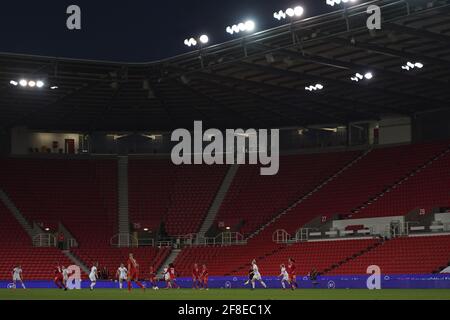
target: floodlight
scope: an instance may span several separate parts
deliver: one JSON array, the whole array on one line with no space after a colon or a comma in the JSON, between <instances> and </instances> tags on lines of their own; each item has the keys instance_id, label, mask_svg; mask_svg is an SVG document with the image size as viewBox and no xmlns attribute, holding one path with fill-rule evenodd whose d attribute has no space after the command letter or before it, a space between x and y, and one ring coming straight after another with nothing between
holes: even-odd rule
<instances>
[{"instance_id":1,"label":"floodlight","mask_svg":"<svg viewBox=\"0 0 450 320\"><path fill-rule=\"evenodd\" d=\"M207 44L209 41L209 37L206 35L201 35L199 39L202 44Z\"/></svg>"}]
</instances>

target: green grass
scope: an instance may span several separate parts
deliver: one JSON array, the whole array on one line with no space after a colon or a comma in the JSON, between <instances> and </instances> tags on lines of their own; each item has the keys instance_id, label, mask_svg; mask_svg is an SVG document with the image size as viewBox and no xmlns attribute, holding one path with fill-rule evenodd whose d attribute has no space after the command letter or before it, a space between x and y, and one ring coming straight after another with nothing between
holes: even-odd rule
<instances>
[{"instance_id":1,"label":"green grass","mask_svg":"<svg viewBox=\"0 0 450 320\"><path fill-rule=\"evenodd\" d=\"M274 289L259 289L252 291L245 289L218 289L206 291L202 291L189 289L171 290L166 290L162 289L157 291L151 290L144 292L140 290L133 290L130 294L125 290L121 291L117 289L98 289L92 292L88 290L61 291L54 289L35 289L23 290L19 289L15 290L0 289L0 300L394 300L398 299L429 300L450 300L450 290L443 289L441 290L399 290L389 289L373 291L365 290L348 290L342 289L328 290L328 289L285 291Z\"/></svg>"}]
</instances>

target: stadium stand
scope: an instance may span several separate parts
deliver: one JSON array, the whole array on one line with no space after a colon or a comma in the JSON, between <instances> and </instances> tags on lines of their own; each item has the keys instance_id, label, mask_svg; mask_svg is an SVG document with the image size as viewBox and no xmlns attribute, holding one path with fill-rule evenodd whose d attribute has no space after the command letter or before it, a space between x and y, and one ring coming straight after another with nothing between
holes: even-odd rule
<instances>
[{"instance_id":1,"label":"stadium stand","mask_svg":"<svg viewBox=\"0 0 450 320\"><path fill-rule=\"evenodd\" d=\"M11 279L11 272L14 266L21 264L24 271L24 279L51 279L53 275L53 268L57 263L68 266L72 264L67 257L59 250L55 248L34 248L30 238L17 221L4 205L0 201L0 219L1 223L0 242L0 279Z\"/></svg>"},{"instance_id":2,"label":"stadium stand","mask_svg":"<svg viewBox=\"0 0 450 320\"><path fill-rule=\"evenodd\" d=\"M71 232L81 247L95 246L108 247L110 239L117 231L117 162L113 160L64 160L42 159L18 159L10 158L1 161L2 187L27 219L43 225L50 228L52 232L56 232L59 222L63 223L66 228Z\"/></svg>"},{"instance_id":3,"label":"stadium stand","mask_svg":"<svg viewBox=\"0 0 450 320\"><path fill-rule=\"evenodd\" d=\"M435 207L450 207L450 196L447 188L438 186L446 186L450 180L450 152L447 152L441 157L437 159L427 166L391 190L370 205L363 208L353 216L360 218L379 216L383 216L406 215L414 209L419 208L427 209Z\"/></svg>"},{"instance_id":4,"label":"stadium stand","mask_svg":"<svg viewBox=\"0 0 450 320\"><path fill-rule=\"evenodd\" d=\"M182 251L175 262L175 264L182 274L189 275L191 269L194 263L206 263L211 273L215 274L238 275L245 275L250 264L251 259L256 258L261 271L264 275L279 275L279 265L282 263L287 264L287 259L290 257L296 261L299 274L306 274L314 268L320 271L322 271L359 252L378 242L378 240L369 239L371 240L358 240L313 242L299 243L287 246L287 245L268 244L262 247L260 244L251 243L246 246L211 247L203 248L188 248Z\"/></svg>"},{"instance_id":5,"label":"stadium stand","mask_svg":"<svg viewBox=\"0 0 450 320\"><path fill-rule=\"evenodd\" d=\"M419 167L423 165L433 157L443 152L448 147L448 143L432 143L383 148L374 150L317 192L301 203L263 231L258 237L263 238L267 241L271 240L273 232L282 228L292 235L305 224L317 217L323 216L330 218L336 214L349 215L353 209L382 192ZM382 216L383 212L373 211L370 217ZM404 211L399 214L409 213ZM358 213L354 217L360 217Z\"/></svg>"},{"instance_id":6,"label":"stadium stand","mask_svg":"<svg viewBox=\"0 0 450 320\"><path fill-rule=\"evenodd\" d=\"M362 240L326 241L308 242L298 243L285 247L274 254L260 260L259 265L265 273L272 275L277 275L281 263L287 264L287 258L293 258L297 263L298 274L305 275L314 269L322 273L326 270L341 263L355 255L365 251L380 242L376 239L364 239Z\"/></svg>"},{"instance_id":7,"label":"stadium stand","mask_svg":"<svg viewBox=\"0 0 450 320\"><path fill-rule=\"evenodd\" d=\"M150 160L129 160L129 194L130 220L134 223L138 223L141 227L156 230L163 221L167 233L172 236L185 235L198 232L202 222L223 180L227 170L227 166L175 166L167 159L154 159Z\"/></svg>"},{"instance_id":8,"label":"stadium stand","mask_svg":"<svg viewBox=\"0 0 450 320\"><path fill-rule=\"evenodd\" d=\"M320 16L291 20L270 30L260 30L221 44L202 46L178 56L147 63L82 60L8 53L0 53L0 155L16 155L0 159L0 187L16 206L26 220L39 225L50 234L56 233L60 224L72 234L77 244L70 252L88 267L97 262L112 275L132 251L141 266L141 277L147 277L150 265L158 270L173 257L179 275L189 277L194 263L207 264L210 275L246 275L251 259L256 258L263 276L279 275L279 265L291 257L297 261L298 275L305 275L313 269L327 275L366 274L367 265L379 265L384 274L436 273L450 264L450 159L449 138L450 25L448 0L418 1L376 0L383 12L383 29L367 32L367 8L361 2ZM205 128L280 128L280 172L274 176L260 176L260 166L240 165L216 215L211 217L218 229L211 228L201 237L185 237L198 232L227 172L228 166L184 165L174 167L167 155L173 145L169 133L175 128L188 128L201 119ZM22 263L25 279L51 279L55 264L72 264L61 249L34 247L32 240L8 209L0 202L0 279L10 279L13 266ZM118 202L118 153L125 158L128 170L120 171L120 178L127 176L128 182L120 207L127 238L138 237L143 229L153 231L155 247L115 248L111 241L119 233ZM410 225L386 221L386 235L356 233L371 230L368 223L352 219L406 216L416 214L417 234L408 234ZM315 228L329 231L333 218L347 223L338 234L313 241L295 242L296 231L314 224ZM239 245L214 243L221 225L239 233L245 238ZM279 229L291 237L275 243L272 235ZM36 139L47 132L52 139ZM345 231L354 232L354 238L346 238ZM42 77L45 81L40 87L35 80ZM62 137L74 130L73 138ZM445 216L439 222L433 214Z\"/></svg>"},{"instance_id":9,"label":"stadium stand","mask_svg":"<svg viewBox=\"0 0 450 320\"><path fill-rule=\"evenodd\" d=\"M260 176L259 168L252 166L241 166L223 202L215 223L222 222L228 226L233 227L242 223L242 227L235 230L247 235L253 232L280 212L311 191L358 156L361 152L343 152L307 154L283 156L280 159L280 172L274 176Z\"/></svg>"},{"instance_id":10,"label":"stadium stand","mask_svg":"<svg viewBox=\"0 0 450 320\"><path fill-rule=\"evenodd\" d=\"M378 265L384 274L428 274L434 272L438 272L449 265L450 259L450 236L434 236L406 237L396 238L385 242L380 246L369 252L356 258L332 271L330 274L366 274L366 270L369 265Z\"/></svg>"},{"instance_id":11,"label":"stadium stand","mask_svg":"<svg viewBox=\"0 0 450 320\"><path fill-rule=\"evenodd\" d=\"M117 232L117 160L67 160L35 159L10 159L2 160L2 185L24 215L31 221L39 223L55 232L59 222L63 223L75 238L80 247L71 249L87 266L98 261L101 268L106 267L110 270L115 270L119 264L126 261L126 253L131 250L122 250L111 247L110 240ZM147 271L150 264L157 266L162 263L168 253L168 249L140 248L136 250L136 257L142 261L142 265ZM56 264L54 260L49 265Z\"/></svg>"},{"instance_id":12,"label":"stadium stand","mask_svg":"<svg viewBox=\"0 0 450 320\"><path fill-rule=\"evenodd\" d=\"M324 216L330 218L336 214L354 218L406 214L418 207L449 206L446 188L436 191L435 184L444 185L449 178L449 161L448 142L408 145L375 149L363 156L292 209L243 245L185 247L177 257L175 263L181 275L189 276L193 263L207 264L211 274L224 275L245 274L250 258L257 258L263 273L275 275L278 271L278 265L290 256L299 262L300 273L308 272L313 268L330 273L349 273L358 270L355 264L371 257L382 259L386 251L372 247L380 241L375 239L300 243L289 245L273 243L272 235L275 230L284 229L293 235L296 230L313 219ZM110 240L117 232L117 161L110 159L82 160L61 160L9 158L1 160L2 187L29 221L36 222L55 231L60 221L73 234L80 246L71 251L88 266L97 261L113 273L119 264L125 261L131 250L141 264L145 275L150 265L159 268L171 252L170 248L145 247L141 248L111 248ZM132 159L129 167L130 221L156 230L163 222L168 235L184 235L198 230L226 172L227 167L189 166L174 167L167 159ZM240 168L216 220L236 225L239 212L246 222L240 230L248 235L286 207L312 190L361 155L361 151L284 155L281 168L287 168L275 177L260 176L255 167ZM52 266L57 261L68 261L56 248L32 248L30 238L22 230L13 250L19 255L10 255L12 246L2 245L3 254L13 256L3 266L2 272L10 271L11 265L26 255L32 259L35 253L43 257L46 264ZM414 271L429 272L438 268L446 259L442 248L442 255ZM7 229L12 233L3 233L6 239L20 227L11 215ZM42 272L30 267L33 277L39 278L48 277L48 271ZM391 240L381 247L388 248L403 245L403 240ZM356 212L354 210L384 192L382 197ZM361 230L365 225L348 225L347 230ZM394 272L403 271L394 264L385 268ZM412 245L420 240L411 238ZM2 216L7 213L3 207ZM430 246L435 242L427 241Z\"/></svg>"},{"instance_id":13,"label":"stadium stand","mask_svg":"<svg viewBox=\"0 0 450 320\"><path fill-rule=\"evenodd\" d=\"M384 190L426 163L431 159L447 150L448 143L441 143L409 145L377 149L373 151L290 212L271 225L249 242L246 246L226 247L193 248L185 249L176 261L183 272L189 272L189 267L195 262L209 262L212 270L220 273L231 274L242 271L249 262L249 251L256 257L262 259L260 265L272 274L277 272L277 261L284 261L288 256L299 257L300 262L310 261L304 264L305 272L314 267L320 270L325 269L377 242L379 240L357 241L313 243L305 245L292 245L287 251L281 246L272 243L273 232L278 229L284 229L294 234L297 229L314 218L324 215L330 217L336 213L350 214L352 209ZM428 208L438 204L446 205L445 198L446 194L445 187L441 193L434 192L431 186L439 180L440 184L448 178L448 156L446 155L435 162L427 169L416 175L418 183L428 180L417 199L430 199L425 203L418 200L405 210L398 211L399 215L405 215L419 204L426 204ZM365 217L385 216L388 212L380 210L373 212ZM314 250L319 256L324 251L331 259L321 258L317 261L312 253ZM254 186L261 186L256 175L252 181ZM393 198L387 206L395 207L397 199ZM342 254L337 257L333 255L333 248ZM430 190L434 195L427 195L424 190ZM268 253L272 257L266 259ZM357 217L363 217L358 212ZM267 190L271 189L268 183ZM266 201L263 196L261 201ZM253 215L258 215L255 210ZM297 172L291 168L291 172ZM392 211L393 215L398 212ZM234 184L235 189L239 188ZM333 197L328 196L333 193Z\"/></svg>"}]
</instances>

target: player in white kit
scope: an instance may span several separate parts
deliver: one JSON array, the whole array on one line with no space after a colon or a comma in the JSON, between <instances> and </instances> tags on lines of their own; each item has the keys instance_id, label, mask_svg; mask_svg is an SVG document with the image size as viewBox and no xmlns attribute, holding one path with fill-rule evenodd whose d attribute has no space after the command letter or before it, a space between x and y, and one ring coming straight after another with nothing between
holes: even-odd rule
<instances>
[{"instance_id":1,"label":"player in white kit","mask_svg":"<svg viewBox=\"0 0 450 320\"><path fill-rule=\"evenodd\" d=\"M23 289L27 289L26 288L22 279L22 269L20 265L19 265L13 269L12 274L14 286L15 289L16 287L17 281L21 282Z\"/></svg>"},{"instance_id":2,"label":"player in white kit","mask_svg":"<svg viewBox=\"0 0 450 320\"><path fill-rule=\"evenodd\" d=\"M286 289L286 282L290 287L289 275L284 264L281 264L280 267L280 273L279 277L281 278L281 282L283 289Z\"/></svg>"},{"instance_id":3,"label":"player in white kit","mask_svg":"<svg viewBox=\"0 0 450 320\"><path fill-rule=\"evenodd\" d=\"M173 288L172 287L170 276L169 267L167 266L163 269L163 273L162 273L164 277L164 279L166 283L166 287L165 289Z\"/></svg>"},{"instance_id":4,"label":"player in white kit","mask_svg":"<svg viewBox=\"0 0 450 320\"><path fill-rule=\"evenodd\" d=\"M67 285L68 279L69 278L68 271L66 267L62 266L62 267L63 283L66 289L67 289Z\"/></svg>"},{"instance_id":5,"label":"player in white kit","mask_svg":"<svg viewBox=\"0 0 450 320\"><path fill-rule=\"evenodd\" d=\"M258 266L256 264L256 260L253 260L252 263L253 275L253 279L251 280L252 288L253 289L255 289L255 282L257 281L265 288L267 288L267 286L262 279Z\"/></svg>"},{"instance_id":6,"label":"player in white kit","mask_svg":"<svg viewBox=\"0 0 450 320\"><path fill-rule=\"evenodd\" d=\"M124 264L121 264L119 268L117 270L116 275L118 278L119 284L119 288L121 289L123 288L123 284L124 280L126 283L128 275L128 271L127 268L125 268Z\"/></svg>"},{"instance_id":7,"label":"player in white kit","mask_svg":"<svg viewBox=\"0 0 450 320\"><path fill-rule=\"evenodd\" d=\"M98 262L91 267L91 270L89 276L90 281L91 281L90 288L91 292L94 288L94 287L96 284L98 276L98 272L97 270L98 266Z\"/></svg>"}]
</instances>

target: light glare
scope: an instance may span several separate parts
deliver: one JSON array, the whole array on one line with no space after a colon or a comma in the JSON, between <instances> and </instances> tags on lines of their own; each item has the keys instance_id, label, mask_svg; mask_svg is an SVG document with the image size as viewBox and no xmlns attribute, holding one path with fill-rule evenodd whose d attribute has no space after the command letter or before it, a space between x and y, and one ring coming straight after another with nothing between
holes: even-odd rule
<instances>
[{"instance_id":1,"label":"light glare","mask_svg":"<svg viewBox=\"0 0 450 320\"><path fill-rule=\"evenodd\" d=\"M256 27L255 21L249 20L248 21L239 23L239 24L231 26L229 26L226 28L226 32L230 34L233 34L241 32L249 32L253 31Z\"/></svg>"},{"instance_id":2,"label":"light glare","mask_svg":"<svg viewBox=\"0 0 450 320\"><path fill-rule=\"evenodd\" d=\"M250 20L245 23L246 31L253 31L255 28L255 23L251 20Z\"/></svg>"},{"instance_id":3,"label":"light glare","mask_svg":"<svg viewBox=\"0 0 450 320\"><path fill-rule=\"evenodd\" d=\"M294 12L295 16L297 16L298 17L303 15L304 11L303 7L299 6L298 6L294 8Z\"/></svg>"},{"instance_id":4,"label":"light glare","mask_svg":"<svg viewBox=\"0 0 450 320\"><path fill-rule=\"evenodd\" d=\"M200 42L204 44L207 44L209 41L209 37L207 35L204 35L200 36Z\"/></svg>"}]
</instances>

